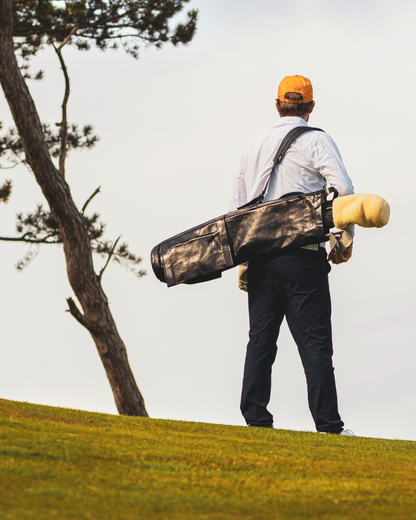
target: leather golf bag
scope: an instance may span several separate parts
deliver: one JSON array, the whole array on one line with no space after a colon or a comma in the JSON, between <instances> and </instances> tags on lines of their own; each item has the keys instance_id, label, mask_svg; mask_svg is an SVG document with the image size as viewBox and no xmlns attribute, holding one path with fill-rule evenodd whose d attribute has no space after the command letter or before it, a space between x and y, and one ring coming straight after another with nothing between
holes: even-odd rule
<instances>
[{"instance_id":1,"label":"leather golf bag","mask_svg":"<svg viewBox=\"0 0 416 520\"><path fill-rule=\"evenodd\" d=\"M157 278L169 287L182 283L191 284L207 281L221 277L222 272L252 259L273 255L286 248L297 248L311 244L318 244L328 240L326 235L333 225L332 212L332 201L327 201L330 191L334 197L338 194L333 188L308 194L296 193L287 195L280 199L267 202L263 202L268 186L268 182L261 195L243 207L197 226L166 240L154 247L151 253L152 268ZM275 157L272 170L280 161L294 139L304 132L317 129L309 127L297 127L289 132L283 141Z\"/></svg>"}]
</instances>

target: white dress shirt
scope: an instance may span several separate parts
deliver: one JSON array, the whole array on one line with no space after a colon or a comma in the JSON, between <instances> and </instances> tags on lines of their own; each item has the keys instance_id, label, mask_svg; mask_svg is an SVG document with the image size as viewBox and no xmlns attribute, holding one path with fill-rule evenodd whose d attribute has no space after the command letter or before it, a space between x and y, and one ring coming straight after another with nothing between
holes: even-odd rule
<instances>
[{"instance_id":1,"label":"white dress shirt","mask_svg":"<svg viewBox=\"0 0 416 520\"><path fill-rule=\"evenodd\" d=\"M326 132L312 131L302 134L293 142L279 165L272 171L273 160L284 137L292 128L300 126L309 126L301 117L282 117L269 129L261 133L252 139L245 148L238 163L234 176L229 210L233 211L260 195L271 175L270 183L265 197L265 201L277 199L290 192L297 192L308 193L321 190L325 187L335 187L338 191L340 196L348 195L354 193L353 185L344 165L339 151L333 140Z\"/></svg>"}]
</instances>

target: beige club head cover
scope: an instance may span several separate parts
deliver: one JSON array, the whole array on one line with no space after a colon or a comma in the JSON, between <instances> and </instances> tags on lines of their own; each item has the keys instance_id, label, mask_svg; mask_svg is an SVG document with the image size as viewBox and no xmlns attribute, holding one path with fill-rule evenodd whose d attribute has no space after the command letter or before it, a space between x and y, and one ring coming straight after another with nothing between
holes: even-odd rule
<instances>
[{"instance_id":1,"label":"beige club head cover","mask_svg":"<svg viewBox=\"0 0 416 520\"><path fill-rule=\"evenodd\" d=\"M344 229L350 224L356 224L360 226L369 228L374 227L380 228L385 226L389 222L390 212L390 207L386 200L377 195L371 194L354 194L335 198L332 204L334 225L339 229ZM247 265L243 264L239 265L238 285L241 290L247 292ZM344 247L344 249L352 244L352 239L347 233L350 243L348 244L343 244L342 240L336 240L336 236L332 237L335 242L340 242ZM332 249L335 244L331 244ZM338 249L340 244L336 244Z\"/></svg>"},{"instance_id":2,"label":"beige club head cover","mask_svg":"<svg viewBox=\"0 0 416 520\"><path fill-rule=\"evenodd\" d=\"M390 207L386 200L374 194L354 194L337 198L333 201L333 218L335 226L340 229L344 229L349 224L356 224L360 226L369 228L374 227L380 228L384 226L389 222L390 212Z\"/></svg>"}]
</instances>

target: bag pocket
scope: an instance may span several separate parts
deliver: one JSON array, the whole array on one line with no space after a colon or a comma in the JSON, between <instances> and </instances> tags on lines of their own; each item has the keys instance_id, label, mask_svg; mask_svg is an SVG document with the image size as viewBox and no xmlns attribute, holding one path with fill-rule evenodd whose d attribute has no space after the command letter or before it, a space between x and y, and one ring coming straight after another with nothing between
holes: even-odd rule
<instances>
[{"instance_id":1,"label":"bag pocket","mask_svg":"<svg viewBox=\"0 0 416 520\"><path fill-rule=\"evenodd\" d=\"M224 219L220 218L205 225L194 228L162 243L160 247L160 257L168 287L182 283L191 284L210 280L221 277L221 272L234 266L233 265Z\"/></svg>"}]
</instances>

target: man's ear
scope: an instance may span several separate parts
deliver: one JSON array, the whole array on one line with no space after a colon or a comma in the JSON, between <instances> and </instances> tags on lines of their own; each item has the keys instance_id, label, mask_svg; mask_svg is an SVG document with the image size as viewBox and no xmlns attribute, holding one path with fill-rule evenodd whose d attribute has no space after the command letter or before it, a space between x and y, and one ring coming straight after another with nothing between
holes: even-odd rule
<instances>
[{"instance_id":1,"label":"man's ear","mask_svg":"<svg viewBox=\"0 0 416 520\"><path fill-rule=\"evenodd\" d=\"M315 103L316 105L315 101L312 101L312 103L308 113L311 114L315 107Z\"/></svg>"},{"instance_id":2,"label":"man's ear","mask_svg":"<svg viewBox=\"0 0 416 520\"><path fill-rule=\"evenodd\" d=\"M276 98L275 103L275 105L277 110L279 113L280 115L279 104L278 106L278 101Z\"/></svg>"}]
</instances>

